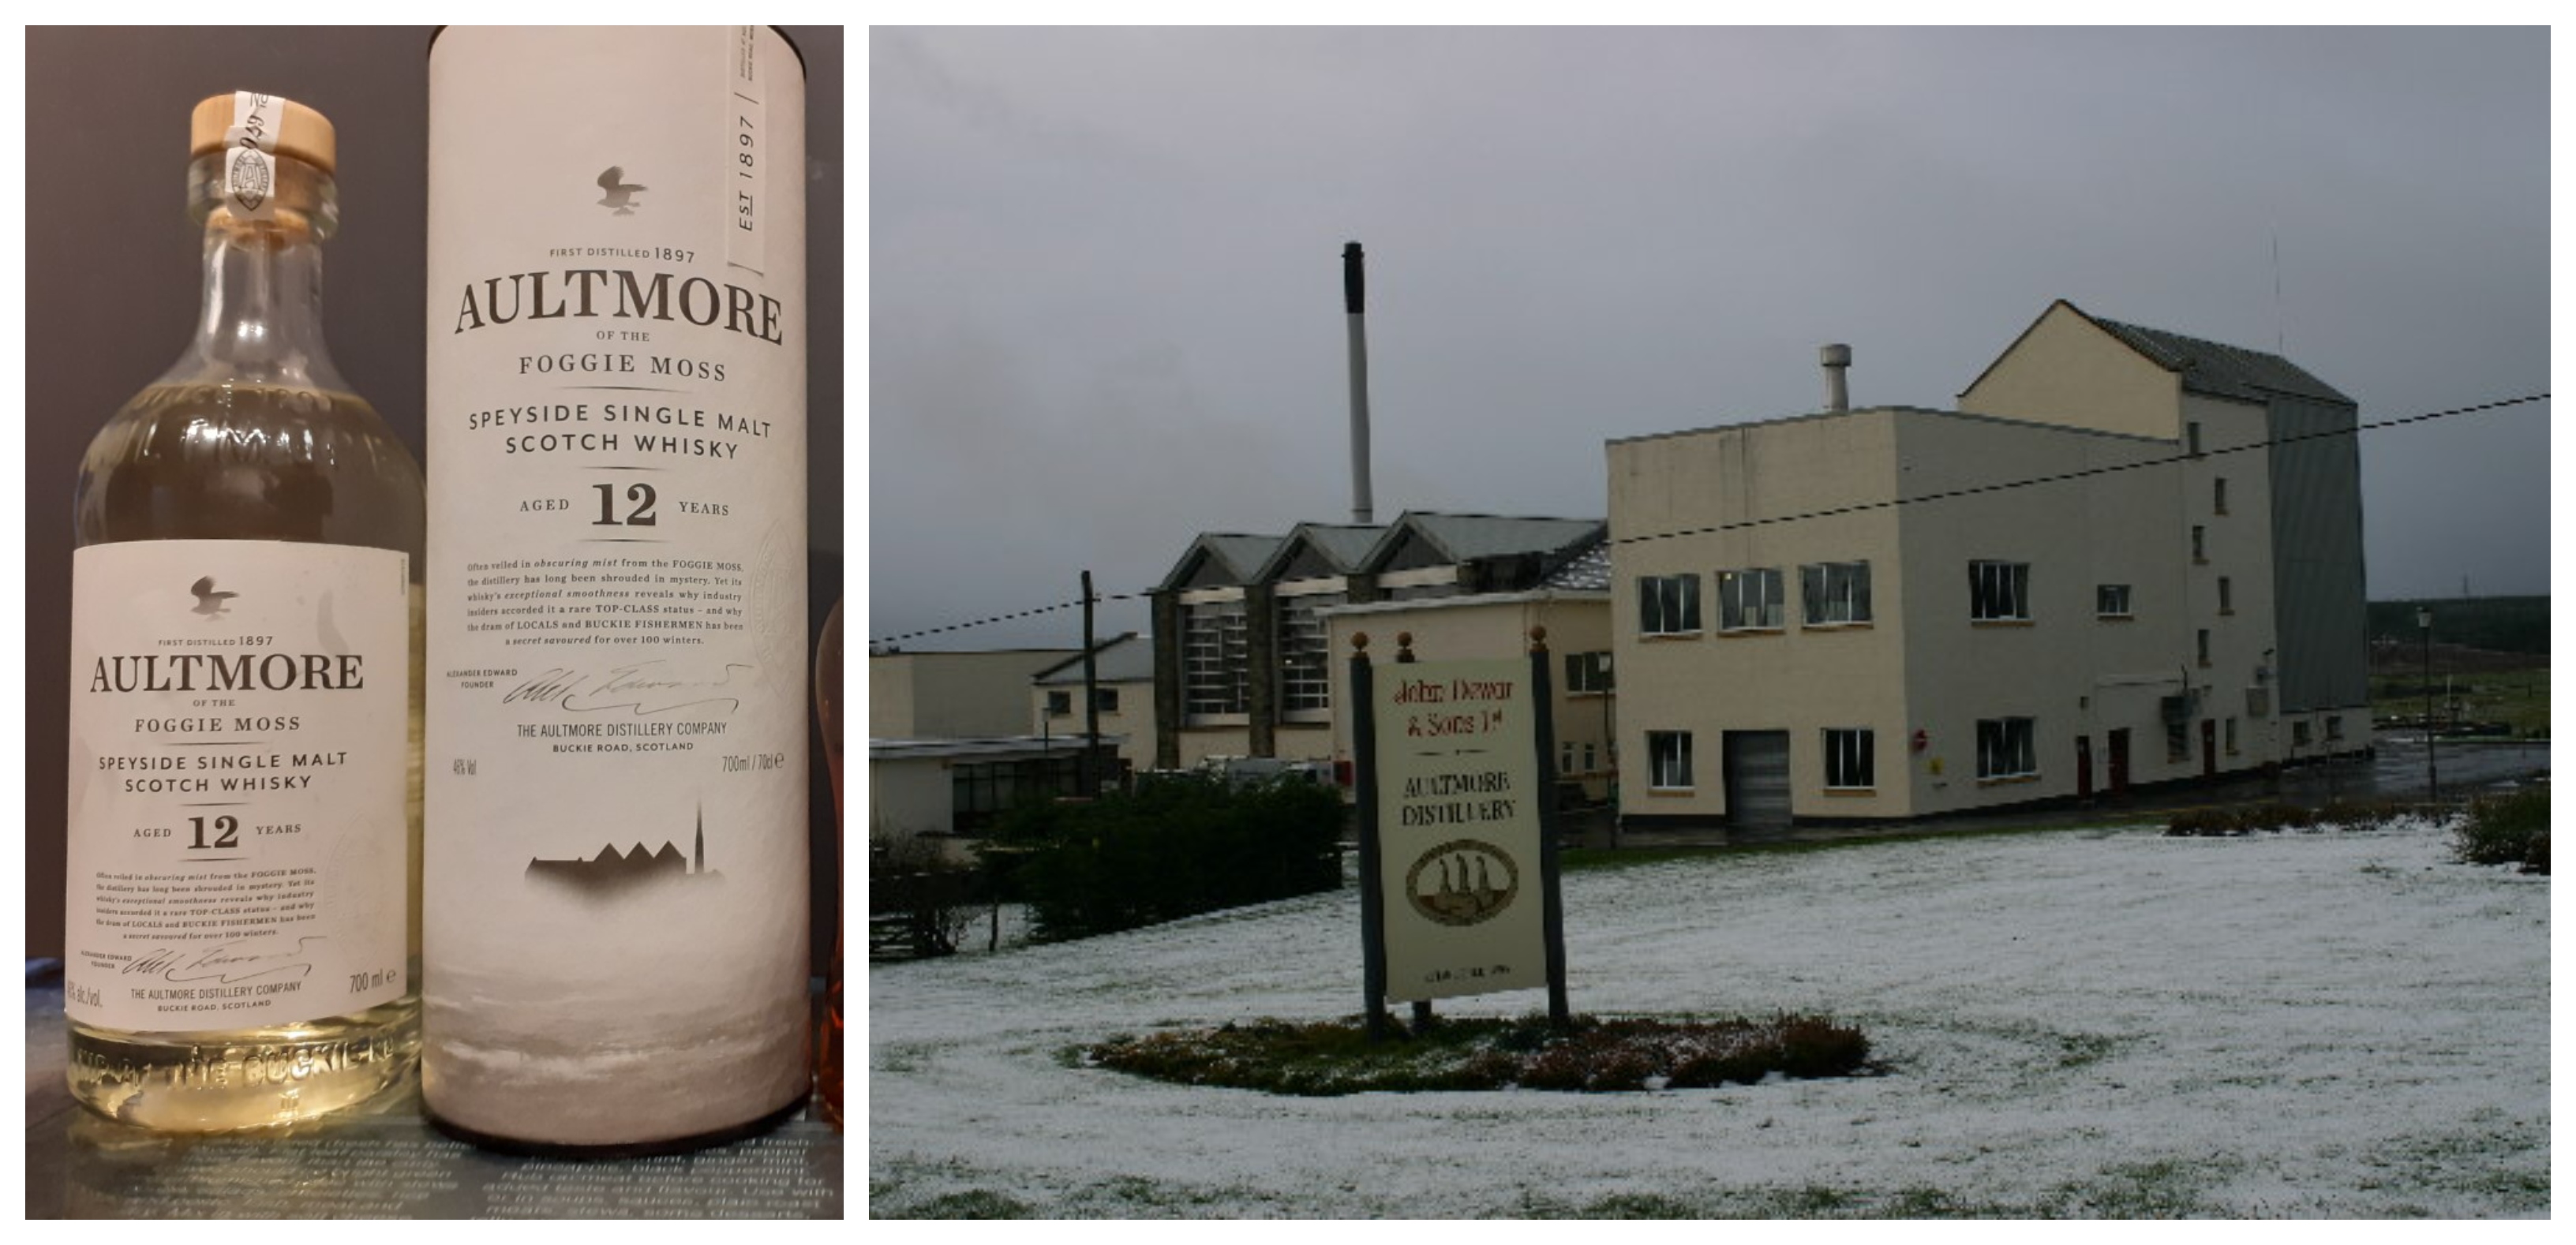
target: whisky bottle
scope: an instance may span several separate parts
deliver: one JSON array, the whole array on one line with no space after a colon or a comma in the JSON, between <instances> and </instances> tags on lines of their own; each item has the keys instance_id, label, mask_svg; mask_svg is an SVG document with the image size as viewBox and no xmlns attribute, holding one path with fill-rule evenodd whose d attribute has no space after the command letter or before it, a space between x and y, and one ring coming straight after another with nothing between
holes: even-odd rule
<instances>
[{"instance_id":1,"label":"whisky bottle","mask_svg":"<svg viewBox=\"0 0 2576 1245\"><path fill-rule=\"evenodd\" d=\"M203 229L203 314L180 360L109 419L86 450L75 492L66 957L71 1089L82 1104L119 1121L163 1130L210 1132L290 1123L364 1102L402 1080L417 1058L423 483L417 460L332 365L322 330L320 245L336 228L334 128L317 111L275 96L244 92L207 98L192 113L187 209Z\"/></svg>"},{"instance_id":2,"label":"whisky bottle","mask_svg":"<svg viewBox=\"0 0 2576 1245\"><path fill-rule=\"evenodd\" d=\"M430 585L423 1100L439 1127L479 1144L522 1151L628 1154L686 1149L774 1124L811 1097L809 1001L803 71L791 46L769 28L448 28L431 43L426 374Z\"/></svg>"},{"instance_id":3,"label":"whisky bottle","mask_svg":"<svg viewBox=\"0 0 2576 1245\"><path fill-rule=\"evenodd\" d=\"M835 827L845 852L844 770L843 751L845 697L843 687L842 604L835 601L816 644L815 673L815 698L818 732L823 741L834 804ZM843 1126L843 1060L845 1038L841 925L836 921L834 947L816 1037L816 1082L822 1114L836 1128Z\"/></svg>"}]
</instances>

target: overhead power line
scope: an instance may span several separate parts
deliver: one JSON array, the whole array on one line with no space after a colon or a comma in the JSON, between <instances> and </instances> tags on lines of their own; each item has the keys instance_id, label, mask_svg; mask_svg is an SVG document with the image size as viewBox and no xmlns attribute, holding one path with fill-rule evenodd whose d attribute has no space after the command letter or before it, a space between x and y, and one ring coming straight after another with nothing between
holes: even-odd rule
<instances>
[{"instance_id":1,"label":"overhead power line","mask_svg":"<svg viewBox=\"0 0 2576 1245\"><path fill-rule=\"evenodd\" d=\"M2547 392L2404 417L2361 422L2351 429L2336 429L2261 440L2238 445L2051 474L1829 508L1642 535L1614 538L1608 543L1620 545L1726 532L1761 526L1834 517L2053 484L2310 441L2354 435L2366 431L2395 427L2548 400Z\"/></svg>"},{"instance_id":2,"label":"overhead power line","mask_svg":"<svg viewBox=\"0 0 2576 1245\"><path fill-rule=\"evenodd\" d=\"M2352 429L2335 429L2208 449L2198 455L2188 452L2130 462L1807 511L1655 533L1611 538L1608 543L1618 546L1856 514L2071 481L2316 440L2345 436L2548 401L2551 394L2544 392L2407 416L2359 422ZM871 648L1077 608L1084 602L1076 598L1013 612L871 639ZM1149 588L1096 596L1098 603L1143 599L1150 594Z\"/></svg>"}]
</instances>

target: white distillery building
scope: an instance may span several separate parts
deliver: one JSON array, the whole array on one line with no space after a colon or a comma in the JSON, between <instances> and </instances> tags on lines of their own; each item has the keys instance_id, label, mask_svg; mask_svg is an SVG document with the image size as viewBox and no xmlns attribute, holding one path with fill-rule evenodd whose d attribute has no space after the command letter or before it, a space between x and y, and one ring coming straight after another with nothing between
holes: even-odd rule
<instances>
[{"instance_id":1,"label":"white distillery building","mask_svg":"<svg viewBox=\"0 0 2576 1245\"><path fill-rule=\"evenodd\" d=\"M1127 770L1151 769L1155 732L1153 715L1152 640L1130 631L1102 642L1095 648L1091 676L1098 727L1103 736L1120 736L1127 741L1115 754ZM1079 652L1056 665L1039 671L1031 680L1031 729L1043 739L1078 741L1093 718L1081 705L1086 673Z\"/></svg>"},{"instance_id":2,"label":"white distillery building","mask_svg":"<svg viewBox=\"0 0 2576 1245\"><path fill-rule=\"evenodd\" d=\"M2088 316L2056 302L1949 409L1841 408L1841 347L1827 347L1829 410L1812 415L1613 441L1607 448L1622 821L1632 827L1721 825L1756 834L1792 823L1904 819L2218 777L2368 743L2356 405L2283 358Z\"/></svg>"}]
</instances>

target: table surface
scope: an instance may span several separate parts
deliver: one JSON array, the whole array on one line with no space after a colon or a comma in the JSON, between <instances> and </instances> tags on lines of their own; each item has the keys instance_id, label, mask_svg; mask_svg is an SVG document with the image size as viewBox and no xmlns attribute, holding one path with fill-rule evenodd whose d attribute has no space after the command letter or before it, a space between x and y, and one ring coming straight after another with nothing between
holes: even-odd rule
<instances>
[{"instance_id":1,"label":"table surface","mask_svg":"<svg viewBox=\"0 0 2576 1245\"><path fill-rule=\"evenodd\" d=\"M248 1134L193 1136L159 1134L115 1123L77 1106L68 1089L66 1031L59 983L27 989L27 1218L842 1218L843 1136L812 1106L767 1134L690 1154L619 1160L541 1159L498 1154L459 1142L431 1128L421 1113L416 1077L365 1107L302 1125Z\"/></svg>"}]
</instances>

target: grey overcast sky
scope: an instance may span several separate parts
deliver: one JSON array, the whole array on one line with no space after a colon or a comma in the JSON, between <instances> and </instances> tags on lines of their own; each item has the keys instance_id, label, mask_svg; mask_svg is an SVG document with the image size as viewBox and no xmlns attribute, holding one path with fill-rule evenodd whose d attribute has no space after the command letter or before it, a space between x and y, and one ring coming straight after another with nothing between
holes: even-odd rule
<instances>
[{"instance_id":1,"label":"grey overcast sky","mask_svg":"<svg viewBox=\"0 0 2576 1245\"><path fill-rule=\"evenodd\" d=\"M1462 29L877 29L870 34L870 597L866 636L885 637L1072 599L1084 567L1111 593L1156 583L1201 530L1269 533L1350 516L1345 335L1338 256L1345 240L1366 246L1376 517L1411 509L1595 517L1606 514L1604 439L1804 413L1822 405L1816 346L1851 343L1853 402L1944 407L2056 297L2103 317L2283 353L2384 419L2538 393L2549 389L2548 42L2546 30ZM2372 597L2548 591L2548 403L2362 434L2364 509ZM1079 617L1072 611L904 642L915 649L1074 644ZM1103 606L1103 631L1146 627L1142 604Z\"/></svg>"}]
</instances>

